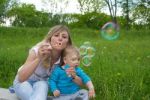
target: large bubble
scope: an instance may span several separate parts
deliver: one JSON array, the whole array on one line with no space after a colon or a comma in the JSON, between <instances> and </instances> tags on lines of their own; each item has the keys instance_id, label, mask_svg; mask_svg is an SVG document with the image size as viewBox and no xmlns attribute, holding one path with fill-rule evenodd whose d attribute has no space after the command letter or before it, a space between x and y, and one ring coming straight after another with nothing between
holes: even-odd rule
<instances>
[{"instance_id":1,"label":"large bubble","mask_svg":"<svg viewBox=\"0 0 150 100\"><path fill-rule=\"evenodd\" d=\"M79 47L81 48L79 49L80 51L80 55L82 56L86 55L87 51L87 47L83 45Z\"/></svg>"},{"instance_id":2,"label":"large bubble","mask_svg":"<svg viewBox=\"0 0 150 100\"><path fill-rule=\"evenodd\" d=\"M85 56L81 59L83 60L81 61L83 65L88 67L89 66L91 65L92 61L91 62L92 58L93 57Z\"/></svg>"},{"instance_id":3,"label":"large bubble","mask_svg":"<svg viewBox=\"0 0 150 100\"><path fill-rule=\"evenodd\" d=\"M82 46L81 44L79 51L80 49L80 54L82 59L81 60L81 61L84 66L90 66L92 62L92 57L96 56L95 55L95 51L96 51L94 47L92 46L90 42L86 41L88 42L84 42Z\"/></svg>"},{"instance_id":4,"label":"large bubble","mask_svg":"<svg viewBox=\"0 0 150 100\"><path fill-rule=\"evenodd\" d=\"M94 57L95 55L95 48L93 47L87 47L87 51L86 52L89 57Z\"/></svg>"},{"instance_id":5,"label":"large bubble","mask_svg":"<svg viewBox=\"0 0 150 100\"><path fill-rule=\"evenodd\" d=\"M104 39L111 40L116 40L119 36L119 28L118 24L117 24L113 22L107 22L106 25L105 23L101 29L101 35Z\"/></svg>"}]
</instances>

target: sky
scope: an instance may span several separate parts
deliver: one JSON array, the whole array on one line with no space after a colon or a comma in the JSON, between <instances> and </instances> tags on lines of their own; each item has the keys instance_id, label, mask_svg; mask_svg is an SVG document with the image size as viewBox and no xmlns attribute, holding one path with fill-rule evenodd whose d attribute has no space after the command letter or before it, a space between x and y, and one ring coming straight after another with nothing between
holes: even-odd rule
<instances>
[{"instance_id":1,"label":"sky","mask_svg":"<svg viewBox=\"0 0 150 100\"><path fill-rule=\"evenodd\" d=\"M54 11L53 14L55 12L59 13L61 10L62 7L63 9L63 13L80 13L80 10L77 8L79 8L79 4L78 4L77 0L67 0L69 1L67 7L66 6L66 5L61 3L60 5L59 3L57 9L54 9L58 11ZM43 9L45 11L51 12L52 8L51 10L52 7L50 5L49 6L47 2L46 6L43 2L41 2L42 0L18 0L19 1L23 3L32 4L34 4L36 8L36 9L41 11ZM110 15L108 7L106 7L102 9L102 13L103 12L107 14ZM117 15L120 16L121 14L121 9L117 9ZM50 1L48 0L44 0L43 1ZM64 0L60 0L58 1L62 1Z\"/></svg>"},{"instance_id":2,"label":"sky","mask_svg":"<svg viewBox=\"0 0 150 100\"><path fill-rule=\"evenodd\" d=\"M68 4L66 8L65 5L66 4L58 4L59 8L58 6L58 13L60 11L60 7L64 8L66 9L63 9L63 12L66 13L80 13L80 10L78 8L78 4L77 0L68 0L72 2L68 2ZM20 2L30 4L34 4L37 10L42 10L43 9L47 11L51 10L50 9L50 7L47 3L47 5L40 1L43 1L41 0L19 0Z\"/></svg>"},{"instance_id":3,"label":"sky","mask_svg":"<svg viewBox=\"0 0 150 100\"><path fill-rule=\"evenodd\" d=\"M67 8L65 4L58 4L58 5L57 9L54 9L58 11L53 11L53 13L56 12L56 13L60 13L61 10L63 10L63 13L80 13L80 10L77 8L79 8L79 4L78 4L77 0L67 0L69 1L67 6ZM34 4L37 10L41 11L43 8L44 11L51 12L52 8L49 4L48 6L48 3L44 4L45 3L41 2L43 0L18 0L19 2L24 3L30 4ZM108 7L104 7L106 8L103 8L102 12L106 13L106 14L110 15ZM119 9L118 8L117 15L121 15L121 10ZM6 21L6 26L9 26L10 24L10 22L8 21ZM49 0L44 0L47 1ZM62 1L64 0L59 0ZM61 9L62 8L64 9Z\"/></svg>"},{"instance_id":4,"label":"sky","mask_svg":"<svg viewBox=\"0 0 150 100\"><path fill-rule=\"evenodd\" d=\"M70 0L68 1L72 1L68 3L67 7L65 7L65 4L61 4L57 5L59 6L57 9L58 10L57 13L59 13L60 9L60 7L65 8L64 10L63 8L63 12L66 13L80 13L80 10L78 8L78 2L75 0ZM49 5L44 5L44 3L40 1L43 1L41 0L16 0L22 3L30 4L34 4L37 10L41 11L43 8L45 12L46 11L51 12L50 9L51 9ZM3 25L6 26L10 26L11 25L9 20L6 19L5 22L7 22Z\"/></svg>"}]
</instances>

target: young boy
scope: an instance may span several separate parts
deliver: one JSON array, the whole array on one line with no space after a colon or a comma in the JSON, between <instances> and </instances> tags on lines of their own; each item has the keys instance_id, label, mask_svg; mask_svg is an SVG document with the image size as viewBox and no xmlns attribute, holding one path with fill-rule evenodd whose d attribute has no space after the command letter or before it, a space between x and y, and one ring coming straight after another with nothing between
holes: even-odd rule
<instances>
[{"instance_id":1,"label":"young boy","mask_svg":"<svg viewBox=\"0 0 150 100\"><path fill-rule=\"evenodd\" d=\"M80 54L78 49L72 46L68 46L63 52L62 59L62 64L61 66L57 66L53 71L48 81L50 89L52 92L54 96L53 100L89 100L89 98L95 97L95 92L93 84L89 77L86 73L84 73L82 69L78 67L80 63ZM84 89L80 89L80 86L74 82L74 80L76 77L80 77L83 83L88 87L89 91L88 91ZM75 71L74 73L70 73L66 71L68 67L72 67Z\"/></svg>"}]
</instances>

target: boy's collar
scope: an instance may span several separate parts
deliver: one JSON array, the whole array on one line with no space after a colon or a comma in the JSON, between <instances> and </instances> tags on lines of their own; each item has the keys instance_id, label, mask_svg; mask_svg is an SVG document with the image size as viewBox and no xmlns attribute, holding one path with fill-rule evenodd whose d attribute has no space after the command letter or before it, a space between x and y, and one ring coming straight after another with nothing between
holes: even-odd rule
<instances>
[{"instance_id":1,"label":"boy's collar","mask_svg":"<svg viewBox=\"0 0 150 100\"><path fill-rule=\"evenodd\" d=\"M62 66L60 67L65 70L70 67L68 64L66 64Z\"/></svg>"}]
</instances>

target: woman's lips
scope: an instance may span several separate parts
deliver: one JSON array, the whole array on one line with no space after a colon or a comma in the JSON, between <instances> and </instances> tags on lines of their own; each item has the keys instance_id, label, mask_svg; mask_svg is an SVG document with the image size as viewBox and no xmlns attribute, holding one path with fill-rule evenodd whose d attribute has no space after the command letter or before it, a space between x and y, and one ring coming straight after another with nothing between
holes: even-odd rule
<instances>
[{"instance_id":1,"label":"woman's lips","mask_svg":"<svg viewBox=\"0 0 150 100\"><path fill-rule=\"evenodd\" d=\"M58 43L58 45L62 45L62 43Z\"/></svg>"},{"instance_id":2,"label":"woman's lips","mask_svg":"<svg viewBox=\"0 0 150 100\"><path fill-rule=\"evenodd\" d=\"M56 43L53 45L57 46L61 46L63 44L61 43Z\"/></svg>"}]
</instances>

